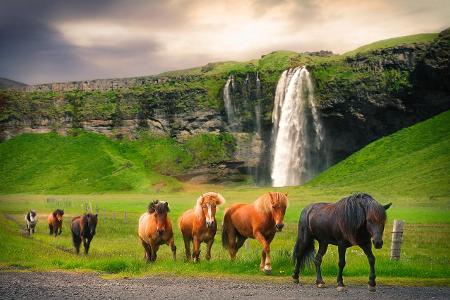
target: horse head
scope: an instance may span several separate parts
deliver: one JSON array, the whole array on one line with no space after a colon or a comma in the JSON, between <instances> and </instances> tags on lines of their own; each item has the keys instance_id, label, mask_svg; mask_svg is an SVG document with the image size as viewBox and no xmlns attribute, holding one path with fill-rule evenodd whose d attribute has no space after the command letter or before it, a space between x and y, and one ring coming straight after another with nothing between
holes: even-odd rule
<instances>
[{"instance_id":1,"label":"horse head","mask_svg":"<svg viewBox=\"0 0 450 300\"><path fill-rule=\"evenodd\" d=\"M29 213L29 221L33 223L34 222L36 221L36 217L37 215L35 210L30 210Z\"/></svg>"},{"instance_id":2,"label":"horse head","mask_svg":"<svg viewBox=\"0 0 450 300\"><path fill-rule=\"evenodd\" d=\"M393 204L391 203L383 206L377 203L378 204L376 209L370 209L366 215L366 224L367 230L371 236L373 245L377 249L381 249L383 245L383 238L382 240L386 218L386 210Z\"/></svg>"},{"instance_id":3,"label":"horse head","mask_svg":"<svg viewBox=\"0 0 450 300\"><path fill-rule=\"evenodd\" d=\"M271 208L273 218L275 222L275 227L277 231L282 231L284 225L283 221L288 202L287 193L271 192L269 192Z\"/></svg>"},{"instance_id":4,"label":"horse head","mask_svg":"<svg viewBox=\"0 0 450 300\"><path fill-rule=\"evenodd\" d=\"M148 211L150 214L154 214L156 222L156 228L157 232L160 236L164 233L166 229L167 219L167 214L170 210L167 202L156 200L149 204Z\"/></svg>"},{"instance_id":5,"label":"horse head","mask_svg":"<svg viewBox=\"0 0 450 300\"><path fill-rule=\"evenodd\" d=\"M214 225L216 221L215 218L216 211L217 209L217 205L221 205L221 204L225 203L225 200L220 194L212 192L211 192L201 195L197 200L197 206L195 206L200 208L203 216L205 217L206 227L210 227Z\"/></svg>"},{"instance_id":6,"label":"horse head","mask_svg":"<svg viewBox=\"0 0 450 300\"><path fill-rule=\"evenodd\" d=\"M61 222L63 220L64 210L58 209L56 209L53 213L54 218L55 218L59 221Z\"/></svg>"},{"instance_id":7,"label":"horse head","mask_svg":"<svg viewBox=\"0 0 450 300\"><path fill-rule=\"evenodd\" d=\"M94 236L96 232L96 228L98 221L98 214L93 214L89 213L84 215L85 221L87 225L87 228L91 236Z\"/></svg>"}]
</instances>

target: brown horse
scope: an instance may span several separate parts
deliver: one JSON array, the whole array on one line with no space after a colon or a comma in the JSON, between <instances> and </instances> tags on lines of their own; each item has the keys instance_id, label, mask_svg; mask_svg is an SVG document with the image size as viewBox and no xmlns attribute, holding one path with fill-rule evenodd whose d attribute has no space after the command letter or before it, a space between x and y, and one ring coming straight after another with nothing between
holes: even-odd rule
<instances>
[{"instance_id":1,"label":"brown horse","mask_svg":"<svg viewBox=\"0 0 450 300\"><path fill-rule=\"evenodd\" d=\"M215 217L217 204L218 205L225 203L225 199L220 194L213 192L209 192L202 195L197 199L195 207L183 213L179 220L179 227L183 235L185 246L185 251L187 260L191 259L190 243L193 242L193 257L195 262L199 260L201 242L205 242L207 246L206 260L210 260L211 256L211 248L213 244L217 228L217 225Z\"/></svg>"},{"instance_id":2,"label":"brown horse","mask_svg":"<svg viewBox=\"0 0 450 300\"><path fill-rule=\"evenodd\" d=\"M382 238L386 219L386 211L391 205L391 203L383 206L369 195L360 193L342 199L336 203L319 203L311 204L302 210L298 226L298 235L293 254L293 258L295 262L295 268L293 276L294 282L298 283L300 270L304 268L307 263L313 260L316 268L316 284L319 288L324 286L324 282L321 275L321 266L322 258L326 252L329 244L337 245L339 256L339 269L337 277L337 283L339 291L344 289L344 285L342 275L345 264L345 254L347 248L356 245L360 247L366 255L370 266L369 285L369 291L375 291L375 258L372 252L372 242L376 249L382 248L383 242ZM314 259L314 240L319 241L319 248L317 254Z\"/></svg>"},{"instance_id":3,"label":"brown horse","mask_svg":"<svg viewBox=\"0 0 450 300\"><path fill-rule=\"evenodd\" d=\"M85 253L87 255L89 250L90 244L96 232L96 228L98 221L98 214L87 213L82 216L78 216L72 219L71 228L73 244L75 248L76 253L79 254L81 242L83 242Z\"/></svg>"},{"instance_id":4,"label":"brown horse","mask_svg":"<svg viewBox=\"0 0 450 300\"><path fill-rule=\"evenodd\" d=\"M138 231L139 237L145 250L145 259L149 262L154 262L156 259L158 250L160 245L165 244L170 245L173 255L173 259L176 260L176 245L175 247L171 219L166 215L170 210L167 202L156 200L149 204L148 211L141 216L139 220L139 226Z\"/></svg>"},{"instance_id":5,"label":"brown horse","mask_svg":"<svg viewBox=\"0 0 450 300\"><path fill-rule=\"evenodd\" d=\"M247 238L254 238L258 240L263 248L260 269L266 274L271 274L270 249L270 244L275 235L276 231L281 231L284 225L283 220L288 203L287 193L270 192L260 196L253 204L234 204L225 212L222 231L222 243L224 247L228 249L232 260L234 260L238 250L243 244Z\"/></svg>"},{"instance_id":6,"label":"brown horse","mask_svg":"<svg viewBox=\"0 0 450 300\"><path fill-rule=\"evenodd\" d=\"M64 210L58 209L56 209L53 213L49 214L48 219L49 231L49 235L54 234L55 237L63 232L62 231L62 226L63 220Z\"/></svg>"}]
</instances>

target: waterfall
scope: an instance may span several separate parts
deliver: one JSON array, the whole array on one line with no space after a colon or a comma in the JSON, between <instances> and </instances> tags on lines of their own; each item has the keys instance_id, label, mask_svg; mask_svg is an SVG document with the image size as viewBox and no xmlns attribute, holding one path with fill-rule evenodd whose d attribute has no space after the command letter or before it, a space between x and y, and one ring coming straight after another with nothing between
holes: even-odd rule
<instances>
[{"instance_id":1,"label":"waterfall","mask_svg":"<svg viewBox=\"0 0 450 300\"><path fill-rule=\"evenodd\" d=\"M257 71L256 76L256 98L255 111L256 133L260 135L261 136L261 90L261 84L258 73Z\"/></svg>"},{"instance_id":2,"label":"waterfall","mask_svg":"<svg viewBox=\"0 0 450 300\"><path fill-rule=\"evenodd\" d=\"M235 127L236 123L235 109L232 101L232 93L234 86L234 80L233 75L230 75L227 80L223 90L223 96L224 104L227 116L228 123L231 129Z\"/></svg>"},{"instance_id":3,"label":"waterfall","mask_svg":"<svg viewBox=\"0 0 450 300\"><path fill-rule=\"evenodd\" d=\"M302 184L310 179L320 171L324 163L322 159L323 149L323 130L319 116L314 101L314 92L311 77L308 71L305 67L298 67L293 69L285 70L282 74L279 80L276 88L272 118L273 124L273 139L274 143L272 169L271 176L273 186L277 187Z\"/></svg>"}]
</instances>

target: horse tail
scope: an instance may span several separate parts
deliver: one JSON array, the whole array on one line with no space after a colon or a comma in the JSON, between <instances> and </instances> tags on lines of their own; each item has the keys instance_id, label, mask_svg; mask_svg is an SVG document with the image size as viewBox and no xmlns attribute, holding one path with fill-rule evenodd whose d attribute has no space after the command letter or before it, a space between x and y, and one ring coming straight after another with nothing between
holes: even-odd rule
<instances>
[{"instance_id":1,"label":"horse tail","mask_svg":"<svg viewBox=\"0 0 450 300\"><path fill-rule=\"evenodd\" d=\"M293 256L292 258L296 265L296 273L303 270L306 265L310 265L313 261L315 252L314 245L314 239L310 230L309 225L309 221L308 214L309 216L310 207L307 207L302 211L299 222L298 227L298 234L296 242L293 251Z\"/></svg>"},{"instance_id":2,"label":"horse tail","mask_svg":"<svg viewBox=\"0 0 450 300\"><path fill-rule=\"evenodd\" d=\"M229 249L229 242L228 233L230 229L231 223L229 212L229 209L225 211L222 227L222 236L221 234L222 240L222 245L225 249Z\"/></svg>"}]
</instances>

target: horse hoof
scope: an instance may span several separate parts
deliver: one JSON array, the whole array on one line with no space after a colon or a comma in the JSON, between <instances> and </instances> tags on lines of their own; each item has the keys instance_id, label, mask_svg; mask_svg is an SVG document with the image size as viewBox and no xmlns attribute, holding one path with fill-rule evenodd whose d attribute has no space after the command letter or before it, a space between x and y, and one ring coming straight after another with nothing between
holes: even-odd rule
<instances>
[{"instance_id":1,"label":"horse hoof","mask_svg":"<svg viewBox=\"0 0 450 300\"><path fill-rule=\"evenodd\" d=\"M299 279L298 278L294 278L293 281L294 284L299 284Z\"/></svg>"},{"instance_id":2,"label":"horse hoof","mask_svg":"<svg viewBox=\"0 0 450 300\"><path fill-rule=\"evenodd\" d=\"M325 286L326 288L325 283L321 283L317 284L317 287L320 288L325 288Z\"/></svg>"},{"instance_id":3,"label":"horse hoof","mask_svg":"<svg viewBox=\"0 0 450 300\"><path fill-rule=\"evenodd\" d=\"M341 292L346 290L345 286L338 286L337 289L338 292Z\"/></svg>"},{"instance_id":4,"label":"horse hoof","mask_svg":"<svg viewBox=\"0 0 450 300\"><path fill-rule=\"evenodd\" d=\"M269 275L271 275L272 274L272 270L270 266L265 266L263 270L264 274Z\"/></svg>"},{"instance_id":5,"label":"horse hoof","mask_svg":"<svg viewBox=\"0 0 450 300\"><path fill-rule=\"evenodd\" d=\"M376 290L376 286L374 286L368 285L368 290L371 292L375 292Z\"/></svg>"}]
</instances>

